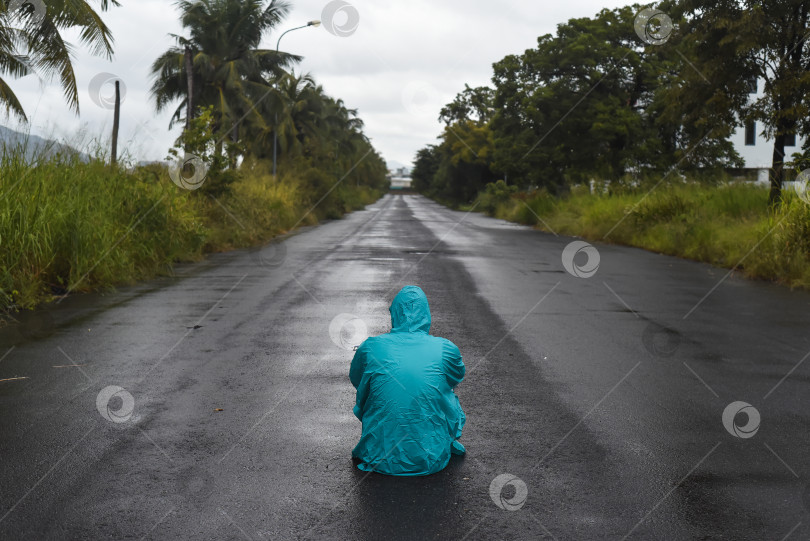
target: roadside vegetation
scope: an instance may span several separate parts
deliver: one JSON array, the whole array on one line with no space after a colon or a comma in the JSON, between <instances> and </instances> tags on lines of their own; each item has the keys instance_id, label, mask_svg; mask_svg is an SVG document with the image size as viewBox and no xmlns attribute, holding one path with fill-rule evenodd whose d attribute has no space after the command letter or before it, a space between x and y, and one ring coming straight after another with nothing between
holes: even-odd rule
<instances>
[{"instance_id":1,"label":"roadside vegetation","mask_svg":"<svg viewBox=\"0 0 810 541\"><path fill-rule=\"evenodd\" d=\"M0 312L34 307L42 302L71 292L96 290L171 273L175 262L199 260L207 253L257 245L296 226L311 225L323 219L336 218L376 200L381 194L380 188L349 178L323 197L337 180L317 169L284 170L275 181L268 164L259 162L243 166L230 181L227 190L217 195L185 191L172 182L165 166L157 164L127 169L111 166L100 160L82 161L77 154L61 154L26 162L22 147L0 156Z\"/></svg>"},{"instance_id":2,"label":"roadside vegetation","mask_svg":"<svg viewBox=\"0 0 810 541\"><path fill-rule=\"evenodd\" d=\"M554 34L539 36L536 47L493 63L492 85L464 89L438 113L443 129L436 143L417 152L412 175L414 189L451 207L467 208L564 234L635 246L733 268L737 265L748 276L778 281L792 287L810 288L810 35L810 0L772 0L756 3L674 0L658 3L655 8L636 4L561 23ZM750 173L730 139L735 130L750 124L770 141L771 162L767 187L744 180ZM790 143L804 137L803 148ZM786 189L786 182L797 180L794 188Z\"/></svg>"},{"instance_id":3,"label":"roadside vegetation","mask_svg":"<svg viewBox=\"0 0 810 541\"><path fill-rule=\"evenodd\" d=\"M109 148L84 149L84 155L61 146L32 149L26 143L0 146L0 318L71 292L97 290L172 272L174 262L199 260L205 253L257 245L298 226L338 218L379 198L387 187L385 162L365 135L357 111L325 93L311 75L293 72L301 57L259 46L267 37L275 43L291 5L280 0L194 0L175 3L186 35L174 36L176 45L157 57L152 66L152 98L155 109L176 108L172 120L185 128L168 155L169 162L140 165L125 152L114 161ZM60 30L80 27L84 46L109 58L113 53L113 36L89 2L24 3L22 7L0 0L0 109L24 122L27 115L12 90L13 79L30 74L58 75L68 107L79 113L79 96L69 53L72 46L61 39ZM95 1L101 12L120 6L116 0ZM116 47L136 47L142 44L116 43Z\"/></svg>"},{"instance_id":4,"label":"roadside vegetation","mask_svg":"<svg viewBox=\"0 0 810 541\"><path fill-rule=\"evenodd\" d=\"M787 286L810 290L810 206L793 193L785 192L779 209L771 212L767 206L768 187L732 182L712 185L696 182L672 183L654 190L629 187L593 194L584 186L576 187L563 197L555 197L545 190L517 193L502 182L488 185L473 205L464 206L500 218L533 226L555 234L580 236L591 241L622 244L736 269L747 277L774 281Z\"/></svg>"}]
</instances>

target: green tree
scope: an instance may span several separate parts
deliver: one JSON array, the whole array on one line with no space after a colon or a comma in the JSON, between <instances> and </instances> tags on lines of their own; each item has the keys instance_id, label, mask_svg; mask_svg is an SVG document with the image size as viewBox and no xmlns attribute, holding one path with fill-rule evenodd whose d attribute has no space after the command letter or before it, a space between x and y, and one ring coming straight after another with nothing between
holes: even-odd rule
<instances>
[{"instance_id":1,"label":"green tree","mask_svg":"<svg viewBox=\"0 0 810 541\"><path fill-rule=\"evenodd\" d=\"M491 169L493 142L493 134L486 122L462 121L446 126L439 149L442 157L435 180L439 196L456 203L471 203L486 184L497 179Z\"/></svg>"},{"instance_id":2,"label":"green tree","mask_svg":"<svg viewBox=\"0 0 810 541\"><path fill-rule=\"evenodd\" d=\"M187 48L191 51L193 90L192 101L195 109L208 106L213 107L218 138L218 151L226 137L237 142L245 132L262 134L275 128L271 115L266 114L268 109L279 111L283 108L281 96L275 91L274 83L286 73L284 69L299 61L300 57L271 49L260 49L259 45L266 32L273 29L284 19L290 8L288 2L273 0L268 4L263 0L184 0L177 3L181 12L181 22L190 37L176 36L177 46L172 47L155 60L152 67L152 74L155 80L151 90L158 112L180 99L170 125L184 119L188 97L188 81L186 69L185 52Z\"/></svg>"},{"instance_id":3,"label":"green tree","mask_svg":"<svg viewBox=\"0 0 810 541\"><path fill-rule=\"evenodd\" d=\"M81 41L88 46L93 54L106 56L111 59L113 52L113 38L108 28L88 2L81 0L51 0L42 4L46 10L40 14L32 3L23 4L22 8L14 12L9 12L10 0L0 0L0 107L5 109L6 114L12 114L22 121L27 120L23 107L6 79L22 77L33 73L47 77L57 76L69 106L78 114L79 110L79 97L71 57L72 46L60 35L63 30L76 27L81 29ZM105 11L111 6L119 6L118 0L99 0L100 10Z\"/></svg>"},{"instance_id":4,"label":"green tree","mask_svg":"<svg viewBox=\"0 0 810 541\"><path fill-rule=\"evenodd\" d=\"M326 95L322 87L309 75L298 76L290 74L280 79L278 88L281 98L278 125L280 147L282 160L305 157L321 168L344 170L352 166L359 150L371 148L362 131L364 123L357 115L357 110L346 107L343 101ZM251 150L257 157L266 157L272 135L271 130L254 135ZM266 116L275 113L269 108L262 113Z\"/></svg>"},{"instance_id":5,"label":"green tree","mask_svg":"<svg viewBox=\"0 0 810 541\"><path fill-rule=\"evenodd\" d=\"M460 93L456 97L451 103L442 108L439 115L439 120L447 124L455 122L471 120L479 122L488 122L494 111L493 106L494 90L487 86L472 88L465 84L465 89Z\"/></svg>"},{"instance_id":6,"label":"green tree","mask_svg":"<svg viewBox=\"0 0 810 541\"><path fill-rule=\"evenodd\" d=\"M273 120L254 124L250 136L249 148L252 154L261 158L272 158L273 132L278 129L278 139L281 155L287 153L297 155L303 153L304 133L314 131L313 122L317 110L322 107L322 97L315 88L315 80L309 75L297 76L291 73L283 75L278 81L274 100L266 100L256 105L256 110L260 117Z\"/></svg>"},{"instance_id":7,"label":"green tree","mask_svg":"<svg viewBox=\"0 0 810 541\"><path fill-rule=\"evenodd\" d=\"M495 109L492 128L495 133L494 169L505 173L523 187L540 186L559 191L569 184L593 180L618 180L625 176L637 178L645 173L659 172L676 165L683 170L739 164L739 159L727 138L733 126L733 115L694 115L680 105L683 95L681 79L694 74L690 64L691 49L682 44L677 50L672 42L647 46L634 31L634 20L641 6L635 5L597 13L596 17L572 19L558 26L556 34L540 36L536 49L527 50L523 55L510 55L494 65ZM705 126L707 118L716 124L713 131Z\"/></svg>"},{"instance_id":8,"label":"green tree","mask_svg":"<svg viewBox=\"0 0 810 541\"><path fill-rule=\"evenodd\" d=\"M569 182L583 182L591 178L618 179L641 160L635 153L638 143L652 136L650 122L642 113L649 100L661 68L644 57L642 45L633 29L634 8L626 7L614 10L603 10L594 18L572 19L558 26L556 35L541 36L535 49L528 50L521 56L511 56L495 64L496 106L498 113L493 122L496 139L495 161L499 170L504 170L509 176L522 179L523 186L546 186L556 191Z\"/></svg>"},{"instance_id":9,"label":"green tree","mask_svg":"<svg viewBox=\"0 0 810 541\"><path fill-rule=\"evenodd\" d=\"M412 184L412 188L427 195L433 195L432 190L435 176L438 171L441 159L438 153L438 149L436 145L428 145L418 151L414 162L414 166L411 172Z\"/></svg>"},{"instance_id":10,"label":"green tree","mask_svg":"<svg viewBox=\"0 0 810 541\"><path fill-rule=\"evenodd\" d=\"M453 204L465 203L474 200L479 190L496 177L491 170L493 140L489 124L493 111L492 105L493 91L490 87L472 88L465 84L465 88L448 104L441 109L438 119L446 124L438 146L431 145L418 151L412 176L414 189Z\"/></svg>"},{"instance_id":11,"label":"green tree","mask_svg":"<svg viewBox=\"0 0 810 541\"><path fill-rule=\"evenodd\" d=\"M697 113L720 107L735 115L739 124L756 120L762 123L764 135L773 139L773 152L769 200L771 204L779 204L784 173L786 136L810 132L810 44L808 32L810 25L810 0L762 0L758 1L722 0L682 0L671 4L673 12L685 19L681 38L695 53L695 66L709 83L691 78L685 92L707 92L706 88L711 88L712 97ZM763 94L757 98L749 94L750 82L757 79L764 80Z\"/></svg>"}]
</instances>

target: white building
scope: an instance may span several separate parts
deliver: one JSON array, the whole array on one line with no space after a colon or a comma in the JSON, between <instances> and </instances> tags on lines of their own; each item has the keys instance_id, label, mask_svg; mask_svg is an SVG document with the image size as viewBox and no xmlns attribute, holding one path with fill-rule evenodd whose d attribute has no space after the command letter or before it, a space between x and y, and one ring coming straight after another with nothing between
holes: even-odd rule
<instances>
[{"instance_id":1,"label":"white building","mask_svg":"<svg viewBox=\"0 0 810 541\"><path fill-rule=\"evenodd\" d=\"M406 190L411 188L411 179L409 170L403 166L395 170L389 171L388 178L390 182L390 187L395 190L404 189Z\"/></svg>"},{"instance_id":2,"label":"white building","mask_svg":"<svg viewBox=\"0 0 810 541\"><path fill-rule=\"evenodd\" d=\"M735 149L745 162L744 168L757 170L757 181L767 183L769 173L773 160L773 141L762 136L763 126L761 122L751 122L746 125L738 127L730 138ZM787 138L785 149L785 161L790 161L792 153L801 152L804 140L801 136L793 136ZM751 83L751 94L753 100L763 97L764 81L758 80L754 89L754 82Z\"/></svg>"}]
</instances>

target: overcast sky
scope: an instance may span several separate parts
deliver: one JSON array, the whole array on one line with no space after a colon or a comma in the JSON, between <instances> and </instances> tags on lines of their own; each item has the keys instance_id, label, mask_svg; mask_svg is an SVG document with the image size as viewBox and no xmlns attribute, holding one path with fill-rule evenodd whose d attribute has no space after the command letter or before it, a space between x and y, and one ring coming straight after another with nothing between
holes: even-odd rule
<instances>
[{"instance_id":1,"label":"overcast sky","mask_svg":"<svg viewBox=\"0 0 810 541\"><path fill-rule=\"evenodd\" d=\"M570 0L559 2L532 0L509 0L496 3L477 0L461 0L390 2L355 0L331 17L334 31L351 34L341 37L329 32L328 0L292 0L293 10L275 33L266 35L262 47L274 49L279 33L314 19L324 19L324 26L291 31L281 42L281 50L304 56L296 71L311 73L332 97L342 98L348 107L357 109L366 126L365 132L387 161L410 165L417 150L434 141L442 129L437 119L439 110L467 85L478 86L490 83L492 63L509 54L518 54L536 45L537 36L555 32L556 25L573 17L592 16L603 8L615 8L632 2L604 0ZM102 15L115 37L115 58L111 61L91 56L81 47L74 31L64 34L76 46L74 67L79 85L81 116L69 111L58 84L31 76L9 82L29 115L31 132L78 144L95 139L109 140L113 112L93 103L88 86L100 72L118 75L127 88L122 110L119 142L137 159L164 159L180 129L167 130L172 108L157 115L149 95L151 62L174 43L169 33L182 34L173 0L120 0L123 5ZM1 123L16 129L26 129L4 118ZM112 95L112 85L104 86L102 95ZM357 17L356 31L349 28Z\"/></svg>"}]
</instances>

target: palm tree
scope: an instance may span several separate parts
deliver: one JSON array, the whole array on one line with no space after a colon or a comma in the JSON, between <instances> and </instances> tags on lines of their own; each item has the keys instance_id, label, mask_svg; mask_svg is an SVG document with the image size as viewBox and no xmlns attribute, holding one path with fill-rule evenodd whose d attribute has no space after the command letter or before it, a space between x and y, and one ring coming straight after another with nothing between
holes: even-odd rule
<instances>
[{"instance_id":1,"label":"palm tree","mask_svg":"<svg viewBox=\"0 0 810 541\"><path fill-rule=\"evenodd\" d=\"M296 76L294 72L280 78L274 86L273 100L267 100L255 109L261 119L273 119L273 123L262 121L249 127L251 135L250 151L256 156L262 158L270 158L274 130L278 130L281 154L301 155L308 136L317 130L317 116L322 104L314 79L308 74Z\"/></svg>"},{"instance_id":2,"label":"palm tree","mask_svg":"<svg viewBox=\"0 0 810 541\"><path fill-rule=\"evenodd\" d=\"M347 109L342 99L334 99L330 97L325 97L325 105L321 114L321 122L324 132L320 143L328 147L327 153L340 169L353 160L354 156L367 140L362 131L364 124L362 120L357 117L357 109Z\"/></svg>"},{"instance_id":3,"label":"palm tree","mask_svg":"<svg viewBox=\"0 0 810 541\"><path fill-rule=\"evenodd\" d=\"M181 22L190 37L174 36L178 43L155 60L152 67L152 74L155 80L151 90L158 112L179 99L180 103L172 116L170 126L188 116L189 85L192 87L192 111L205 106L213 107L218 138L217 153L221 152L222 141L229 135L233 141L240 139L239 130L243 126L260 131L269 128L262 112L269 107L277 109L280 105L279 97L273 90L272 82L286 73L284 69L299 61L301 57L269 49L258 49L264 33L278 25L289 12L290 5L282 0L273 0L265 7L265 0L184 0L176 3L182 13ZM185 51L190 51L191 77L189 81Z\"/></svg>"},{"instance_id":4,"label":"palm tree","mask_svg":"<svg viewBox=\"0 0 810 541\"><path fill-rule=\"evenodd\" d=\"M47 4L30 1L14 12L8 11L12 0L0 0L0 107L5 109L6 114L12 114L22 121L27 120L23 107L9 85L3 77L17 78L34 73L44 77L58 76L69 106L78 114L79 108L78 91L70 54L71 46L62 37L59 31L77 26L81 28L81 41L88 46L93 54L111 57L113 39L109 29L89 3L83 0L48 0ZM101 10L105 11L111 6L120 6L118 0L99 0Z\"/></svg>"}]
</instances>

